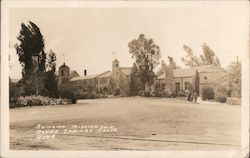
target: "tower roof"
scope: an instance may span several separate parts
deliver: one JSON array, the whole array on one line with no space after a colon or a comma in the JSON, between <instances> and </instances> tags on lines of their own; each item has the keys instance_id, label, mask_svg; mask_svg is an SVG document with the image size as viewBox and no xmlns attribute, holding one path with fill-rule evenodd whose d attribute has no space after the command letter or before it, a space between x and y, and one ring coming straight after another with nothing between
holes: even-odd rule
<instances>
[{"instance_id":1,"label":"tower roof","mask_svg":"<svg viewBox=\"0 0 250 158\"><path fill-rule=\"evenodd\" d=\"M65 63L65 62L58 68L65 68L63 67L69 68Z\"/></svg>"}]
</instances>

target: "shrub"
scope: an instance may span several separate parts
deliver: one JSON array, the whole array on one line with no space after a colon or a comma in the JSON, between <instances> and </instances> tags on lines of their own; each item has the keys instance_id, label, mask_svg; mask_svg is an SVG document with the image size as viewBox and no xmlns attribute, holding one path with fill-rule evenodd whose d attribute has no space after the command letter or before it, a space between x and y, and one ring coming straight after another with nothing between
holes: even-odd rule
<instances>
[{"instance_id":1,"label":"shrub","mask_svg":"<svg viewBox=\"0 0 250 158\"><path fill-rule=\"evenodd\" d=\"M241 103L241 99L237 98L228 98L226 102L227 104L232 105L240 105Z\"/></svg>"},{"instance_id":2,"label":"shrub","mask_svg":"<svg viewBox=\"0 0 250 158\"><path fill-rule=\"evenodd\" d=\"M139 96L144 96L144 91L142 90L139 91Z\"/></svg>"},{"instance_id":3,"label":"shrub","mask_svg":"<svg viewBox=\"0 0 250 158\"><path fill-rule=\"evenodd\" d=\"M202 100L205 100L214 99L214 90L213 89L209 87L206 87L202 89Z\"/></svg>"},{"instance_id":4,"label":"shrub","mask_svg":"<svg viewBox=\"0 0 250 158\"><path fill-rule=\"evenodd\" d=\"M223 96L221 96L216 99L216 100L221 103L225 103L227 101L227 97Z\"/></svg>"},{"instance_id":5,"label":"shrub","mask_svg":"<svg viewBox=\"0 0 250 158\"><path fill-rule=\"evenodd\" d=\"M114 96L116 96L120 95L120 89L116 88L113 93Z\"/></svg>"},{"instance_id":6,"label":"shrub","mask_svg":"<svg viewBox=\"0 0 250 158\"><path fill-rule=\"evenodd\" d=\"M220 84L216 84L215 91L215 98L217 102L225 103L227 100L228 93L229 93L226 87Z\"/></svg>"},{"instance_id":7,"label":"shrub","mask_svg":"<svg viewBox=\"0 0 250 158\"><path fill-rule=\"evenodd\" d=\"M175 91L171 93L170 93L169 97L172 98L176 98L178 93Z\"/></svg>"},{"instance_id":8,"label":"shrub","mask_svg":"<svg viewBox=\"0 0 250 158\"><path fill-rule=\"evenodd\" d=\"M186 97L188 95L183 91L178 91L177 94L177 96L182 97Z\"/></svg>"},{"instance_id":9,"label":"shrub","mask_svg":"<svg viewBox=\"0 0 250 158\"><path fill-rule=\"evenodd\" d=\"M71 90L67 89L65 89L61 91L61 96L60 94L61 97L66 99L70 99L72 104L75 104L77 101L77 97L75 93Z\"/></svg>"},{"instance_id":10,"label":"shrub","mask_svg":"<svg viewBox=\"0 0 250 158\"><path fill-rule=\"evenodd\" d=\"M68 99L57 98L56 100L56 98L52 98L41 96L36 96L32 95L34 96L24 96L26 97L21 96L16 99L15 103L10 103L10 107L16 107L31 106L35 106L52 105L61 105L68 104L72 103L72 100Z\"/></svg>"},{"instance_id":11,"label":"shrub","mask_svg":"<svg viewBox=\"0 0 250 158\"><path fill-rule=\"evenodd\" d=\"M144 92L144 96L147 97L151 96L150 95L150 92Z\"/></svg>"}]
</instances>

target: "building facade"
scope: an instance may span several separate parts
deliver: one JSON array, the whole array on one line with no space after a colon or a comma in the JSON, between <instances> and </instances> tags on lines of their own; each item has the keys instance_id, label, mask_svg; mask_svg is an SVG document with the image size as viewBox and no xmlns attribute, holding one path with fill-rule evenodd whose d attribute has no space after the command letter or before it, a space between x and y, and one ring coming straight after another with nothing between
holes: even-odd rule
<instances>
[{"instance_id":1,"label":"building facade","mask_svg":"<svg viewBox=\"0 0 250 158\"><path fill-rule=\"evenodd\" d=\"M56 72L58 77L58 85L60 86L65 83L70 85L74 87L78 91L85 93L98 93L108 95L106 94L111 94L115 91L120 94L126 96L129 94L129 87L130 75L132 68L130 67L120 67L119 62L116 58L112 63L112 71L107 71L97 74L91 75L87 75L87 70L84 71L84 75L80 76L76 71L70 69L65 63L59 67L59 71ZM196 86L198 93L201 94L202 89L206 87L214 88L214 82L218 80L227 73L224 69L218 66L212 65L204 65L190 68L178 69L174 69L171 73L172 77L166 76L168 73L164 73L158 76L154 81L154 85L147 87L151 90L148 91L156 91L156 83L160 91L170 93L175 92L184 91L192 89Z\"/></svg>"},{"instance_id":2,"label":"building facade","mask_svg":"<svg viewBox=\"0 0 250 158\"><path fill-rule=\"evenodd\" d=\"M111 94L114 89L118 91L119 94L128 95L129 91L129 80L130 76L131 68L127 67L121 67L119 66L119 62L116 58L112 63L112 71L107 71L97 74L91 75L87 75L74 77L70 79L74 86L78 88L79 90L87 92L94 91L97 93Z\"/></svg>"},{"instance_id":3,"label":"building facade","mask_svg":"<svg viewBox=\"0 0 250 158\"><path fill-rule=\"evenodd\" d=\"M212 65L202 65L204 66L199 66L190 68L180 69L174 69L173 72L173 81L174 91L178 92L179 91L183 91L190 90L190 88L194 88L195 82L198 77L198 86L199 92L197 93L201 94L202 89L206 87L209 87L214 88L214 83L227 73L224 69L218 66ZM159 75L156 80L160 83L160 89L163 91L169 91L168 87L170 86L168 85L166 77L166 73L162 73L164 74Z\"/></svg>"},{"instance_id":4,"label":"building facade","mask_svg":"<svg viewBox=\"0 0 250 158\"><path fill-rule=\"evenodd\" d=\"M70 70L70 69L64 62L63 65L60 66L58 71L55 72L56 76L57 76L58 86L59 87L63 84L69 82L70 80L71 79L80 75L74 70Z\"/></svg>"}]
</instances>

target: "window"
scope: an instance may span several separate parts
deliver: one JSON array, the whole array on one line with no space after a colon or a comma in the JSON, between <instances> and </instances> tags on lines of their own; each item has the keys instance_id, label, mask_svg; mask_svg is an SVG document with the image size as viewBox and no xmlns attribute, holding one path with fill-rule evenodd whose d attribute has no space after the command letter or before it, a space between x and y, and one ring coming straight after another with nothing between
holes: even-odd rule
<instances>
[{"instance_id":1,"label":"window","mask_svg":"<svg viewBox=\"0 0 250 158\"><path fill-rule=\"evenodd\" d=\"M162 83L162 88L161 88L163 92L165 89L165 83Z\"/></svg>"},{"instance_id":2,"label":"window","mask_svg":"<svg viewBox=\"0 0 250 158\"><path fill-rule=\"evenodd\" d=\"M191 89L190 88L190 83L189 82L185 82L184 84L185 86L185 90Z\"/></svg>"},{"instance_id":3,"label":"window","mask_svg":"<svg viewBox=\"0 0 250 158\"><path fill-rule=\"evenodd\" d=\"M175 89L176 91L180 91L180 82L176 82L175 85Z\"/></svg>"}]
</instances>

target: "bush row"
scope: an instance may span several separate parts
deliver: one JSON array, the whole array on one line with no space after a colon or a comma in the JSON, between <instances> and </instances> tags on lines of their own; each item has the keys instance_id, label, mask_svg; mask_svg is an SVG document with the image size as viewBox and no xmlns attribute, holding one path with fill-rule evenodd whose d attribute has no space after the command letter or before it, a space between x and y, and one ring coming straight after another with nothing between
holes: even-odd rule
<instances>
[{"instance_id":1,"label":"bush row","mask_svg":"<svg viewBox=\"0 0 250 158\"><path fill-rule=\"evenodd\" d=\"M34 96L21 96L15 99L12 99L10 103L10 107L16 107L31 106L35 106L52 105L60 105L71 104L73 103L71 99L57 98L52 98L41 96L36 96L32 95Z\"/></svg>"}]
</instances>

